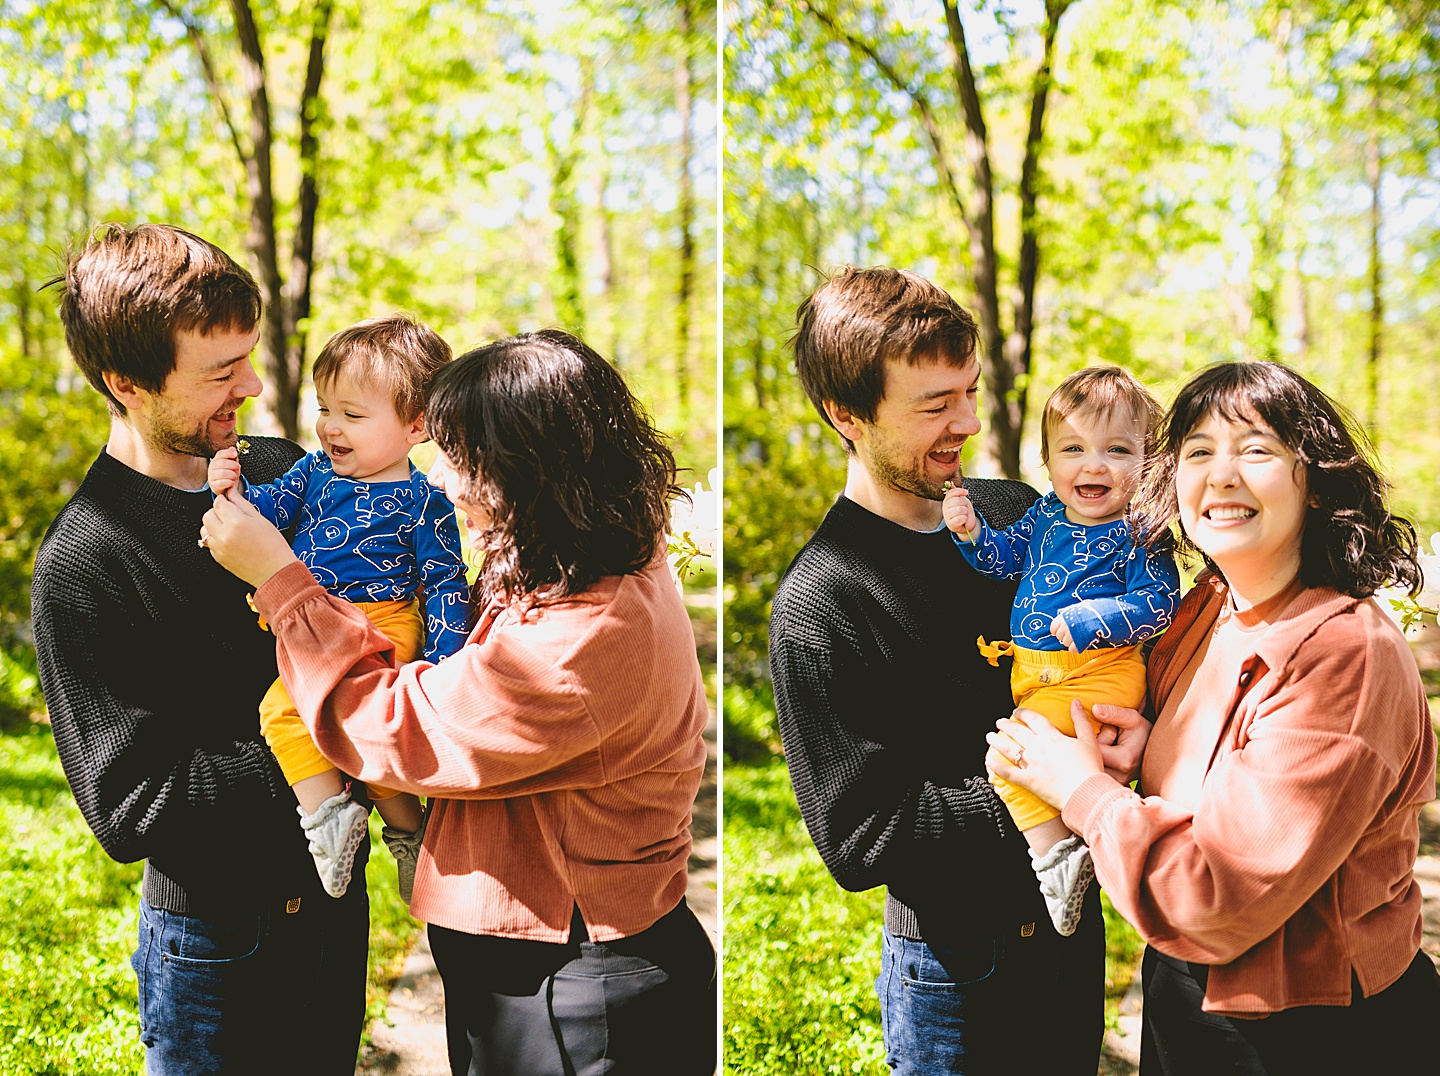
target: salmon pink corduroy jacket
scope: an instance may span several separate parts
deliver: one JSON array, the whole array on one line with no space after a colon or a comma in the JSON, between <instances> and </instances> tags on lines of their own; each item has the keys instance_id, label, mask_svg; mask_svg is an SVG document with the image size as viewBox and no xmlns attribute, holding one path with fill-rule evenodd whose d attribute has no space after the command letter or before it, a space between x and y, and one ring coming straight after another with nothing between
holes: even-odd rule
<instances>
[{"instance_id":1,"label":"salmon pink corduroy jacket","mask_svg":"<svg viewBox=\"0 0 1440 1076\"><path fill-rule=\"evenodd\" d=\"M1144 797L1099 774L1080 785L1065 805L1062 818L1091 845L1098 877L1116 907L1152 945L1172 957L1210 965L1204 1010L1251 1018L1302 1005L1347 1005L1353 972L1366 997L1392 984L1412 961L1421 940L1421 894L1413 876L1420 808L1435 795L1436 743L1423 688L1409 646L1373 599L1354 599L1329 588L1304 589L1248 645L1232 690L1199 701L1217 731L1196 806L1191 810L1161 798L1169 775L1196 760L1167 757L1162 745L1175 739L1153 735L1142 766ZM1217 623L1228 596L1218 578L1201 577L1148 663L1153 714L1164 711L1166 699Z\"/></svg>"},{"instance_id":2,"label":"salmon pink corduroy jacket","mask_svg":"<svg viewBox=\"0 0 1440 1076\"><path fill-rule=\"evenodd\" d=\"M299 562L280 571L255 592L254 603L276 633L280 674L322 753L356 779L431 797L431 813L419 861L411 910L419 919L463 932L553 942L567 940L573 907L578 904L593 941L610 941L643 931L679 903L685 891L692 805L704 767L707 706L689 619L662 557L637 573L604 578L577 596L547 604L490 606L458 652L437 665L421 661L395 667L389 641L350 603L328 597Z\"/></svg>"}]
</instances>

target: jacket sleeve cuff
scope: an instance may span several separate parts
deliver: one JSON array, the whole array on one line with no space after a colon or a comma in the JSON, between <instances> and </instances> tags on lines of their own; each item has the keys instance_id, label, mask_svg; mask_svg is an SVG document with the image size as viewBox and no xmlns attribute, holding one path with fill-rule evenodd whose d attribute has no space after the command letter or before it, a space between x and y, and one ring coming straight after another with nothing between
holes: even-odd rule
<instances>
[{"instance_id":1,"label":"jacket sleeve cuff","mask_svg":"<svg viewBox=\"0 0 1440 1076\"><path fill-rule=\"evenodd\" d=\"M278 571L255 591L253 600L256 611L272 624L279 622L301 604L325 593L304 564L297 560Z\"/></svg>"},{"instance_id":2,"label":"jacket sleeve cuff","mask_svg":"<svg viewBox=\"0 0 1440 1076\"><path fill-rule=\"evenodd\" d=\"M1105 808L1115 800L1128 794L1129 790L1104 773L1097 773L1088 778L1074 790L1062 811L1062 819L1071 831L1082 836L1087 844L1092 842L1089 827L1095 824L1103 814Z\"/></svg>"}]
</instances>

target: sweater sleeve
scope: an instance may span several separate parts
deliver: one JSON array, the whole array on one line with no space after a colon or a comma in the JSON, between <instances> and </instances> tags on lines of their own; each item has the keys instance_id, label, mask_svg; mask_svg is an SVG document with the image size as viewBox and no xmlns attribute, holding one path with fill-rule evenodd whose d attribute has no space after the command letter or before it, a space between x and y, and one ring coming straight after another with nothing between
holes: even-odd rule
<instances>
[{"instance_id":1,"label":"sweater sleeve","mask_svg":"<svg viewBox=\"0 0 1440 1076\"><path fill-rule=\"evenodd\" d=\"M465 641L468 611L468 593L459 532L454 506L442 491L421 480L420 486L423 499L413 535L415 554L420 580L426 630L425 659L433 663L457 652Z\"/></svg>"},{"instance_id":2,"label":"sweater sleeve","mask_svg":"<svg viewBox=\"0 0 1440 1076\"><path fill-rule=\"evenodd\" d=\"M1156 797L1142 798L1101 775L1085 781L1065 806L1063 820L1091 846L1099 878L1117 909L1151 942L1177 958L1212 964L1228 963L1274 932L1333 875L1396 791L1399 760L1405 750L1394 730L1398 716L1413 709L1413 669L1409 676L1366 640L1356 617L1333 619L1309 639L1259 705L1236 750L1221 750L1205 779L1200 801L1193 812Z\"/></svg>"},{"instance_id":3,"label":"sweater sleeve","mask_svg":"<svg viewBox=\"0 0 1440 1076\"><path fill-rule=\"evenodd\" d=\"M992 850L1002 841L1007 820L1004 808L984 774L957 774L949 785L922 776L913 748L902 747L875 726L889 722L896 699L884 697L891 681L874 675L856 642L865 630L839 606L816 607L813 593L792 600L783 583L772 613L770 656L778 723L799 809L824 864L842 888L858 891L884 885L905 887L932 873L937 863L961 861L983 849Z\"/></svg>"},{"instance_id":4,"label":"sweater sleeve","mask_svg":"<svg viewBox=\"0 0 1440 1076\"><path fill-rule=\"evenodd\" d=\"M246 500L279 529L286 530L295 523L302 507L317 453L311 453L300 460L288 471L274 482L261 484L243 483L243 493Z\"/></svg>"},{"instance_id":5,"label":"sweater sleeve","mask_svg":"<svg viewBox=\"0 0 1440 1076\"><path fill-rule=\"evenodd\" d=\"M154 652L154 628L138 623L129 610L136 599L124 591L124 570L50 548L37 560L32 595L36 653L57 752L82 815L107 855L120 862L184 854L199 839L225 844L236 839L229 829L234 819L252 819L254 805L286 794L280 773L256 726L245 737L228 739L205 728L205 706L201 690L190 693L157 686L155 678L195 676L197 669L164 667L165 654ZM225 690L217 680L211 688Z\"/></svg>"},{"instance_id":6,"label":"sweater sleeve","mask_svg":"<svg viewBox=\"0 0 1440 1076\"><path fill-rule=\"evenodd\" d=\"M1179 599L1180 582L1174 559L1170 554L1153 554L1136 547L1126 559L1126 593L1114 597L1085 599L1066 607L1058 614L1065 621L1078 650L1082 651L1096 647L1128 646L1151 638L1170 625Z\"/></svg>"},{"instance_id":7,"label":"sweater sleeve","mask_svg":"<svg viewBox=\"0 0 1440 1076\"><path fill-rule=\"evenodd\" d=\"M957 535L951 535L968 562L978 571L991 577L1012 580L1022 576L1042 501L1033 505L1018 522L1002 530L992 527L977 513L980 532L974 542L966 542Z\"/></svg>"},{"instance_id":8,"label":"sweater sleeve","mask_svg":"<svg viewBox=\"0 0 1440 1076\"><path fill-rule=\"evenodd\" d=\"M539 630L493 631L484 645L470 644L437 666L421 660L396 667L392 660L393 644L352 604L327 595L300 563L287 566L256 591L255 600L275 631L281 676L321 753L358 779L420 794L457 799L497 799L564 789L597 787L606 781L600 754L601 734L562 659L581 641L573 635L539 638Z\"/></svg>"}]
</instances>

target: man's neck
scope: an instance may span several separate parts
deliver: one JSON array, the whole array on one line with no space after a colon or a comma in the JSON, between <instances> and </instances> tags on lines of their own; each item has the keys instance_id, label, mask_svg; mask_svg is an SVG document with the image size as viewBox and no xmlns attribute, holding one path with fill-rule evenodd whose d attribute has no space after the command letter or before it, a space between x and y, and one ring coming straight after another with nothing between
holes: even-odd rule
<instances>
[{"instance_id":1,"label":"man's neck","mask_svg":"<svg viewBox=\"0 0 1440 1076\"><path fill-rule=\"evenodd\" d=\"M935 531L943 525L942 502L922 497L896 489L887 483L877 481L857 455L851 454L848 462L847 481L844 493L847 498L871 512L908 529L923 532Z\"/></svg>"},{"instance_id":2,"label":"man's neck","mask_svg":"<svg viewBox=\"0 0 1440 1076\"><path fill-rule=\"evenodd\" d=\"M112 415L109 439L106 448L107 454L134 470L164 484L186 491L196 491L207 485L208 463L204 458L176 453L161 449L148 442L133 425L125 419Z\"/></svg>"}]
</instances>

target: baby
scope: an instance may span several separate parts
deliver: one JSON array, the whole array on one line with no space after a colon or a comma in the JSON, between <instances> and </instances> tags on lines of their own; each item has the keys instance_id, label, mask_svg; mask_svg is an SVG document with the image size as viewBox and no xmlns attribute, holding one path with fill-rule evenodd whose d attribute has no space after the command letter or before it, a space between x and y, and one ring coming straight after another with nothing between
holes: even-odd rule
<instances>
[{"instance_id":1,"label":"baby","mask_svg":"<svg viewBox=\"0 0 1440 1076\"><path fill-rule=\"evenodd\" d=\"M979 638L980 649L993 665L1005 654L1013 656L1012 689L1016 704L1039 712L1059 730L1073 736L1070 702L1079 698L1093 724L1092 703L1139 708L1145 695L1145 664L1138 644L1169 626L1178 599L1179 577L1171 555L1153 556L1135 545L1125 517L1159 410L1156 401L1132 375L1116 367L1090 367L1067 377L1047 400L1042 418L1042 456L1054 488L1009 529L995 532L978 516L964 488L949 489L943 504L944 519L966 559L983 574L1020 581L1011 619L1011 641L991 644ZM1093 870L1089 850L1065 825L1053 807L1021 788L996 778L994 784L1028 843L1041 890L1058 933L1068 935L1075 931Z\"/></svg>"},{"instance_id":2,"label":"baby","mask_svg":"<svg viewBox=\"0 0 1440 1076\"><path fill-rule=\"evenodd\" d=\"M395 645L396 662L412 661L421 649L432 663L455 652L466 638L467 587L454 506L407 458L411 448L425 439L422 411L430 380L451 357L450 347L433 331L403 314L366 320L332 336L315 361L313 375L319 409L316 432L322 445L273 484L243 488L244 496L280 529L297 522L293 550L327 591L356 604ZM261 728L299 802L298 809L322 883L329 894L339 898L347 889L359 844L368 837L368 807L353 801L340 773L316 748L282 683L277 679L260 704ZM425 815L418 797L369 785L368 792L385 824L382 835L397 861L400 895L409 903ZM219 497L241 481L236 448L218 452L209 467L210 490Z\"/></svg>"}]
</instances>

